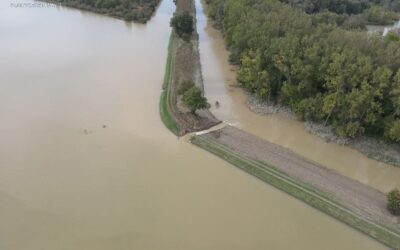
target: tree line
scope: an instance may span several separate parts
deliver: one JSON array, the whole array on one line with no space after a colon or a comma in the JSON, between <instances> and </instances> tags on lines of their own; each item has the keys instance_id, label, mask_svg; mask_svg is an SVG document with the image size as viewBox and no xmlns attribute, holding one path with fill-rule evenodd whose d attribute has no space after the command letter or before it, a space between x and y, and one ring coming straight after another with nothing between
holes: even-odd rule
<instances>
[{"instance_id":1,"label":"tree line","mask_svg":"<svg viewBox=\"0 0 400 250\"><path fill-rule=\"evenodd\" d=\"M321 13L336 14L325 9L317 13L310 14L302 9L283 2L271 0L208 0L210 16L223 31L227 45L231 53L230 60L235 64L239 65L238 80L246 89L268 102L289 106L299 119L316 121L332 125L339 136L355 137L364 134L384 137L389 141L400 142L400 40L398 34L393 33L386 37L368 34L357 29L345 28L333 22L328 22L314 16ZM332 0L325 0L325 2L335 2Z\"/></svg>"},{"instance_id":2,"label":"tree line","mask_svg":"<svg viewBox=\"0 0 400 250\"><path fill-rule=\"evenodd\" d=\"M60 3L66 6L87 10L116 17L121 18L125 20L130 21L146 22L152 15L155 10L156 6L159 4L160 0L47 0L53 2Z\"/></svg>"},{"instance_id":3,"label":"tree line","mask_svg":"<svg viewBox=\"0 0 400 250\"><path fill-rule=\"evenodd\" d=\"M348 14L360 14L365 10L372 7L376 6L380 6L388 10L393 11L400 11L400 0L299 0L280 0L281 2L289 4L293 6L301 8L309 14L319 12L323 10L329 10L329 11L341 14L345 13Z\"/></svg>"},{"instance_id":4,"label":"tree line","mask_svg":"<svg viewBox=\"0 0 400 250\"><path fill-rule=\"evenodd\" d=\"M313 14L319 16L322 11L322 16L329 16L340 22L344 21L358 24L360 28L365 27L365 24L381 24L379 25L391 24L398 18L398 14L395 12L400 12L400 0L299 0L279 0L282 2L303 10L308 14Z\"/></svg>"}]
</instances>

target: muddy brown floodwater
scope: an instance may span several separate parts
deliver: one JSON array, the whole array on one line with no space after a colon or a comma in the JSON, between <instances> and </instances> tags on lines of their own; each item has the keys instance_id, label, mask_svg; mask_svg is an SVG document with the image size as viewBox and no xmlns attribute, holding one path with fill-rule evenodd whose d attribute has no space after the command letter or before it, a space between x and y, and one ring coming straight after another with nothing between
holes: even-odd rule
<instances>
[{"instance_id":1,"label":"muddy brown floodwater","mask_svg":"<svg viewBox=\"0 0 400 250\"><path fill-rule=\"evenodd\" d=\"M368 158L354 149L332 143L328 143L321 139L306 132L302 123L277 114L262 116L251 111L246 105L246 95L243 90L237 87L236 76L228 61L228 54L221 34L208 22L203 9L203 5L197 0L198 29L200 38L200 49L205 89L206 96L211 104L219 101L219 107L213 105L211 110L217 118L234 125L279 145L286 147L299 154L309 159L349 177L380 190L385 193L396 187L400 188L400 168L391 166Z\"/></svg>"},{"instance_id":2,"label":"muddy brown floodwater","mask_svg":"<svg viewBox=\"0 0 400 250\"><path fill-rule=\"evenodd\" d=\"M37 8L31 7L15 8L10 5L14 0L0 1L0 118L0 250L106 250L159 249L167 250L302 249L384 249L382 245L235 168L183 140L179 140L166 129L159 118L158 105L164 71L169 33L169 21L174 9L172 1L164 0L151 21L145 25L133 24L98 15L65 8Z\"/></svg>"}]
</instances>

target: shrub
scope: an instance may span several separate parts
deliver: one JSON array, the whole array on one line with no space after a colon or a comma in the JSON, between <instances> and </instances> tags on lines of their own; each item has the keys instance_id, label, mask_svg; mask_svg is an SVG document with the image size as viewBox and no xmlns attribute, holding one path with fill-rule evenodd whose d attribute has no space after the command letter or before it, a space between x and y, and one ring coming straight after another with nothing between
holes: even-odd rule
<instances>
[{"instance_id":1,"label":"shrub","mask_svg":"<svg viewBox=\"0 0 400 250\"><path fill-rule=\"evenodd\" d=\"M189 38L192 34L194 30L194 23L192 15L190 15L190 13L186 11L181 13L175 14L171 20L170 24L171 26L178 35L179 37L184 38Z\"/></svg>"},{"instance_id":2,"label":"shrub","mask_svg":"<svg viewBox=\"0 0 400 250\"><path fill-rule=\"evenodd\" d=\"M364 30L365 28L365 20L359 15L352 15L346 19L342 25L342 27L349 30L354 29Z\"/></svg>"},{"instance_id":3,"label":"shrub","mask_svg":"<svg viewBox=\"0 0 400 250\"><path fill-rule=\"evenodd\" d=\"M374 6L364 11L362 15L367 22L380 25L388 25L394 23L394 21L398 19L398 15L394 12L387 10L382 7L376 6Z\"/></svg>"},{"instance_id":4,"label":"shrub","mask_svg":"<svg viewBox=\"0 0 400 250\"><path fill-rule=\"evenodd\" d=\"M387 207L388 209L392 214L397 216L400 215L400 191L397 189L395 189L388 193L387 198Z\"/></svg>"},{"instance_id":5,"label":"shrub","mask_svg":"<svg viewBox=\"0 0 400 250\"><path fill-rule=\"evenodd\" d=\"M389 32L388 33L385 37L385 41L388 42L400 42L400 29L398 28L396 29L394 29Z\"/></svg>"},{"instance_id":6,"label":"shrub","mask_svg":"<svg viewBox=\"0 0 400 250\"><path fill-rule=\"evenodd\" d=\"M194 83L190 81L183 81L180 85L178 90L178 94L181 95L183 94L188 90L194 86Z\"/></svg>"}]
</instances>

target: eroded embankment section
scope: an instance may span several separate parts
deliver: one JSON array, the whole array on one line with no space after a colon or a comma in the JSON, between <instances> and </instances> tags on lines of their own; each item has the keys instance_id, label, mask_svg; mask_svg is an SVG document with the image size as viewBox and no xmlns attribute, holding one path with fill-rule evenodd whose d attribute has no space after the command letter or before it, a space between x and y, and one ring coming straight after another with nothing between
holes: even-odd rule
<instances>
[{"instance_id":1,"label":"eroded embankment section","mask_svg":"<svg viewBox=\"0 0 400 250\"><path fill-rule=\"evenodd\" d=\"M179 37L172 31L169 48L169 52L167 62L166 71L160 103L160 113L163 121L168 128L174 133L178 135L182 135L191 132L204 130L214 126L220 122L207 109L199 110L194 114L186 107L182 101L182 95L181 90L186 83L193 83L203 90L203 80L201 74L201 69L198 42L198 35L196 29L196 25L194 25L195 30L189 39L183 39ZM196 21L194 0L176 0L176 13L181 12L189 12Z\"/></svg>"},{"instance_id":2,"label":"eroded embankment section","mask_svg":"<svg viewBox=\"0 0 400 250\"><path fill-rule=\"evenodd\" d=\"M397 218L390 215L386 209L386 199L384 194L370 187L338 174L300 156L287 149L268 142L231 126L205 134L194 136L191 141L195 144L229 162L243 170L320 210L330 215L389 246L396 249L400 249L400 226Z\"/></svg>"}]
</instances>

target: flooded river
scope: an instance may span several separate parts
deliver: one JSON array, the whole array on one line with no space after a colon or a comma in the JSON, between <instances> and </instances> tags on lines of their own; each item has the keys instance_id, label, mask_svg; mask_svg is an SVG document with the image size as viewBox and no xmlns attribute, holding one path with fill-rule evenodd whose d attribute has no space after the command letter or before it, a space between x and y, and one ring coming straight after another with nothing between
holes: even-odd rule
<instances>
[{"instance_id":1,"label":"flooded river","mask_svg":"<svg viewBox=\"0 0 400 250\"><path fill-rule=\"evenodd\" d=\"M151 21L145 25L133 24L91 13L65 8L11 7L12 0L0 1L0 137L0 250L133 250L160 249L164 250L305 249L384 249L380 244L260 181L206 152L172 135L159 120L158 105L164 71L169 33L169 20L174 10L172 1L164 0Z\"/></svg>"},{"instance_id":2,"label":"flooded river","mask_svg":"<svg viewBox=\"0 0 400 250\"><path fill-rule=\"evenodd\" d=\"M305 157L321 164L342 174L374 187L386 193L395 187L400 188L400 168L387 165L368 158L359 152L348 147L342 146L332 143L328 143L317 137L306 132L302 123L293 120L280 115L261 116L249 110L245 103L246 101L246 95L243 90L237 87L236 76L234 71L228 62L228 53L225 48L223 39L219 31L213 28L204 15L203 5L197 0L198 30L200 37L200 49L205 87L205 93L211 105L218 101L220 104L217 109L214 104L211 110L220 119L236 126L240 127L249 132L264 138L274 143L284 146Z\"/></svg>"}]
</instances>

